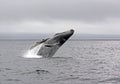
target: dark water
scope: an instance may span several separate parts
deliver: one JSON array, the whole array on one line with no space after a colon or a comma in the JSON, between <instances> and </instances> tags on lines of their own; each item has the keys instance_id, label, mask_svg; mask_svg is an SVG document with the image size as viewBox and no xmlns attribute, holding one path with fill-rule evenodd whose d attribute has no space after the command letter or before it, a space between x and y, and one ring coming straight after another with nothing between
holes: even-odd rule
<instances>
[{"instance_id":1,"label":"dark water","mask_svg":"<svg viewBox=\"0 0 120 84\"><path fill-rule=\"evenodd\" d=\"M35 41L0 41L0 84L120 84L120 41L69 41L62 46L54 56L55 57L49 58L23 58L24 53L32 46Z\"/></svg>"}]
</instances>

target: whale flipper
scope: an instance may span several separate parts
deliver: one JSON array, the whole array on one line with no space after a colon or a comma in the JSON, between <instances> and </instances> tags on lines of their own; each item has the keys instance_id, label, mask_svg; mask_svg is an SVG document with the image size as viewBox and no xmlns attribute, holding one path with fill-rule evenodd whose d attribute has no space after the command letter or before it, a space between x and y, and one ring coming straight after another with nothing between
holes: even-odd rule
<instances>
[{"instance_id":1,"label":"whale flipper","mask_svg":"<svg viewBox=\"0 0 120 84\"><path fill-rule=\"evenodd\" d=\"M30 48L31 49L32 49L37 46L44 42L48 39L50 39L48 38L46 39L42 39L41 41L35 42L37 43Z\"/></svg>"}]
</instances>

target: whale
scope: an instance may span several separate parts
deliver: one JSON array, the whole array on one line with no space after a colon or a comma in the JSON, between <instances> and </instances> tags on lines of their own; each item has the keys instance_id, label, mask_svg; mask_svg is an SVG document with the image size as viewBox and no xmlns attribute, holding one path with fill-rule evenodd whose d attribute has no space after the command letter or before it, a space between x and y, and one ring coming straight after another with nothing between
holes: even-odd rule
<instances>
[{"instance_id":1,"label":"whale","mask_svg":"<svg viewBox=\"0 0 120 84\"><path fill-rule=\"evenodd\" d=\"M53 36L53 37L45 39L44 39L41 41L36 42L36 44L31 47L30 50L35 52L31 52L38 56L45 57L45 58L50 57L52 57L61 46L74 34L74 30L72 29L70 29L70 30L59 33L57 33L54 35Z\"/></svg>"}]
</instances>

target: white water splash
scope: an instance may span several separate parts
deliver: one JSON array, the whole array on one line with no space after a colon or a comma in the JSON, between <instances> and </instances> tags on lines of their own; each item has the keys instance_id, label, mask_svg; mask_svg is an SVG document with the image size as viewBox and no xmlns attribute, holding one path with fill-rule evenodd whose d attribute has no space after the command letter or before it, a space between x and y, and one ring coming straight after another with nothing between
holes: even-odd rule
<instances>
[{"instance_id":1,"label":"white water splash","mask_svg":"<svg viewBox=\"0 0 120 84\"><path fill-rule=\"evenodd\" d=\"M42 56L38 55L37 54L39 50L42 46L44 44L41 44L37 46L32 49L28 50L26 54L25 52L25 55L22 57L27 58L42 58Z\"/></svg>"}]
</instances>

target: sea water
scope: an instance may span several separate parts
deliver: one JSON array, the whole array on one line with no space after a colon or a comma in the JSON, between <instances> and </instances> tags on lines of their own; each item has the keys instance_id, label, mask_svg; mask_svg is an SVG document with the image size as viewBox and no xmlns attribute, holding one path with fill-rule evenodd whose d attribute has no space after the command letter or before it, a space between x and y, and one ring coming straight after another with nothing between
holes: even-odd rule
<instances>
[{"instance_id":1,"label":"sea water","mask_svg":"<svg viewBox=\"0 0 120 84\"><path fill-rule=\"evenodd\" d=\"M0 84L120 84L120 41L67 41L57 52L52 58L25 58L24 56L25 54L36 41L32 40L34 41L0 41Z\"/></svg>"}]
</instances>

